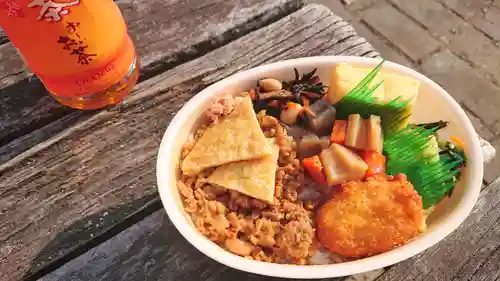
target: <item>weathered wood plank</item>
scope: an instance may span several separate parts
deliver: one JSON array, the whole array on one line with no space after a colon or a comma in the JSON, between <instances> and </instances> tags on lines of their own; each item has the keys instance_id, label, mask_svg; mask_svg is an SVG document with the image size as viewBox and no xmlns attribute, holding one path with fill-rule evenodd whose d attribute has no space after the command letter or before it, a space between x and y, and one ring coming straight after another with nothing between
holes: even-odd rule
<instances>
[{"instance_id":1,"label":"weathered wood plank","mask_svg":"<svg viewBox=\"0 0 500 281\"><path fill-rule=\"evenodd\" d=\"M210 280L220 280L223 273L228 278L248 280L270 280L265 277L239 272L217 264L190 246L175 229L164 212L161 210L124 231L111 239L96 247L43 278L39 281L52 280L66 280L71 277L80 280L108 280L113 272L115 280L143 280L149 278L156 280L175 280L179 277L196 278L202 276ZM499 272L500 243L498 239L500 234L500 221L496 221L494 228L488 232L488 246L481 249L472 257L478 261L468 261L467 264L453 280L495 280ZM495 210L495 205L488 201L485 205L484 200L498 200L500 182L496 182L496 186L488 186L483 192L476 208L490 208L490 212ZM327 280L357 281L373 281L385 271L381 269L370 272L347 277ZM472 216L468 219L474 224L482 224ZM142 264L149 264L143 271L140 265ZM178 267L179 263L185 266ZM487 213L484 209L481 213ZM393 280L401 280L397 277Z\"/></svg>"},{"instance_id":2,"label":"weathered wood plank","mask_svg":"<svg viewBox=\"0 0 500 281\"><path fill-rule=\"evenodd\" d=\"M39 271L43 266L68 253L79 244L85 243L114 225L121 222L138 209L136 202L142 203L156 197L155 159L160 139L172 116L184 103L202 88L215 81L242 69L284 58L293 58L308 55L341 54L358 50L360 54L377 55L370 45L355 35L351 27L322 6L309 6L273 24L258 30L201 57L140 83L133 94L118 107L102 111L58 134L49 140L29 149L0 167L0 242L4 251L0 251L0 280L18 280L23 274L29 275ZM107 211L108 215L96 229L94 221L88 224L88 216L103 217ZM261 50L262 55L254 49Z\"/></svg>"},{"instance_id":3,"label":"weathered wood plank","mask_svg":"<svg viewBox=\"0 0 500 281\"><path fill-rule=\"evenodd\" d=\"M136 45L141 61L142 68L146 71L157 68L157 64L170 65L181 59L191 58L202 52L199 47L214 48L233 39L235 35L242 34L260 27L282 17L288 13L298 9L304 1L279 0L275 1L265 0L232 1L214 0L171 0L167 1L153 0L117 0L117 4L120 8L127 23L129 32ZM24 67L23 63L11 43L0 46L0 88L12 85L30 75ZM2 80L6 77L11 77L6 81Z\"/></svg>"},{"instance_id":4,"label":"weathered wood plank","mask_svg":"<svg viewBox=\"0 0 500 281\"><path fill-rule=\"evenodd\" d=\"M268 277L245 273L228 268L213 261L199 252L182 237L171 223L164 211L160 210L137 224L125 230L116 236L84 254L43 278L39 281L62 281L76 279L80 281L121 280L192 280L196 279L207 280L269 280ZM458 236L454 235L439 244L434 248L445 249L451 246L453 250L465 252L463 239L467 239L469 233L480 230L487 231L490 224L485 224L485 218L493 213L497 213L500 205L500 183L496 182L483 191L474 212L457 232L468 231ZM403 263L413 268L404 268L411 271L412 277L405 278L407 271L395 271L391 269L378 280L452 280L449 274L447 278L429 278L429 276L419 277L419 273L434 263L441 263L438 267L442 277L446 276L447 272L452 272L439 260L450 258L460 260L460 255L454 257L442 255L431 261L425 259L429 257L425 254ZM481 260L484 266L471 276L464 275L455 280L495 280L499 273L498 268L500 252L498 248L500 242L498 238L500 226L500 220L495 223L495 234L490 234L490 241L498 247L492 256L485 255ZM353 277L330 279L326 280L361 281L374 280L381 271L375 271L375 275L363 274ZM287 280L273 278L272 280ZM478 214L482 214L478 221ZM420 261L425 262L425 267ZM386 279L390 275L392 279Z\"/></svg>"},{"instance_id":5,"label":"weathered wood plank","mask_svg":"<svg viewBox=\"0 0 500 281\"><path fill-rule=\"evenodd\" d=\"M391 281L448 280L495 280L496 278L482 279L481 275L485 269L489 275L499 274L498 265L499 261L497 257L500 244L500 193L500 180L498 180L483 190L474 210L463 224L443 241L426 251L413 258L393 266L382 275L377 281ZM495 270L489 271L495 265L497 266Z\"/></svg>"},{"instance_id":6,"label":"weathered wood plank","mask_svg":"<svg viewBox=\"0 0 500 281\"><path fill-rule=\"evenodd\" d=\"M302 56L306 56L312 54L335 54L374 56L379 55L371 49L364 39L358 37L354 37L354 30L351 28L341 28L348 24L343 21L336 26L320 26L314 27L321 31L317 35L309 40L316 40L307 46L315 45L314 49L304 49L304 45L294 47L300 51ZM247 60L247 57L252 57L252 64L245 67L255 66L264 62L276 61L285 57L282 53L293 46L290 40L283 42L279 42L279 46L273 46L277 44L270 40L266 41L256 36L268 36L258 33L248 39L248 45L235 46L230 49L225 49L228 57L233 56L234 60L232 64L226 69L203 80L210 81L216 80L235 72L246 65L242 61ZM2 159L9 159L26 149L19 140L0 149L0 164ZM198 68L198 71L205 72L208 70L212 70L217 66L216 62L209 62L209 63L197 65L187 64L183 68ZM280 48L277 52L278 56L273 57L264 51L270 48ZM259 40L259 44L263 44L257 49L247 48L255 44L252 40ZM307 40L311 35L301 29L296 36L306 36ZM55 132L59 128L64 128L68 125L65 121L61 126L53 125ZM339 29L333 39L331 34L335 29ZM285 33L288 26L283 26L279 29ZM43 134L37 134L37 138L42 139ZM338 38L350 39L339 42ZM3 155L4 151L10 152ZM317 25L325 24L321 22Z\"/></svg>"},{"instance_id":7,"label":"weathered wood plank","mask_svg":"<svg viewBox=\"0 0 500 281\"><path fill-rule=\"evenodd\" d=\"M240 36L285 16L301 7L304 0L244 0L234 1L212 0L119 0L117 2L128 24L130 34L136 45L142 66L141 79L145 79L174 66L199 56L227 43ZM26 79L33 77L24 65L11 43L0 45L0 147L49 123L75 110L64 107L48 96L39 79Z\"/></svg>"},{"instance_id":8,"label":"weathered wood plank","mask_svg":"<svg viewBox=\"0 0 500 281\"><path fill-rule=\"evenodd\" d=\"M455 277L452 281L480 281L499 280L500 276L500 246L496 243L497 248L493 252L488 248L490 256L481 256L479 262L474 261L469 263L465 266L469 269L475 270L470 272L462 270ZM498 241L500 230L500 223L497 223L494 230L497 236L495 242ZM464 276L460 275L464 273Z\"/></svg>"},{"instance_id":9,"label":"weathered wood plank","mask_svg":"<svg viewBox=\"0 0 500 281\"><path fill-rule=\"evenodd\" d=\"M160 281L173 280L184 280L225 281L236 280L257 281L270 280L270 278L238 271L219 264L204 255L188 243L172 225L164 210L160 210L135 225L48 275L38 281L55 281L76 280L83 281L120 280L156 280ZM272 280L289 280L285 279L272 278ZM322 279L334 281L338 279Z\"/></svg>"}]
</instances>

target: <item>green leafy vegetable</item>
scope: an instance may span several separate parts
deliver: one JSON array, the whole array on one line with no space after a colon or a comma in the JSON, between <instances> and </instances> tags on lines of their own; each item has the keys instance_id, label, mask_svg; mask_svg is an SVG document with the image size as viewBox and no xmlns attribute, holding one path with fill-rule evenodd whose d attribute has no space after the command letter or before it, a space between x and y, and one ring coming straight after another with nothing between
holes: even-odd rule
<instances>
[{"instance_id":1,"label":"green leafy vegetable","mask_svg":"<svg viewBox=\"0 0 500 281\"><path fill-rule=\"evenodd\" d=\"M466 165L467 159L467 158L463 150L458 147L453 143L449 141L441 141L443 142L439 142L439 147L441 150L440 155L447 155L451 157L456 160L460 160L463 164L464 165Z\"/></svg>"},{"instance_id":2,"label":"green leafy vegetable","mask_svg":"<svg viewBox=\"0 0 500 281\"><path fill-rule=\"evenodd\" d=\"M405 109L408 102L399 97L387 103L379 102L373 96L373 92L380 86L381 82L372 87L373 80L380 71L383 61L373 70L354 88L335 105L338 119L346 119L349 114L360 114L363 118L367 118L371 115L381 116L384 133L384 153L387 157L387 174L394 175L401 173L405 174L423 200L423 205L426 209L434 205L447 195L450 195L460 174L461 167L465 165L466 160L465 153L449 143L440 145L439 157L433 153L429 155L430 150L439 150L431 147L436 141L431 139L438 130L446 126L447 122L442 121L431 123L414 125L401 128L401 124L409 118L409 114Z\"/></svg>"},{"instance_id":3,"label":"green leafy vegetable","mask_svg":"<svg viewBox=\"0 0 500 281\"><path fill-rule=\"evenodd\" d=\"M404 129L392 134L386 136L384 143L384 152L387 157L387 173L394 175L400 173L406 174L409 180L422 198L424 208L428 208L436 204L444 197L451 194L456 182L456 178L460 176L460 169L465 163L466 159L464 153L462 158L457 151L453 151L454 154L446 153L440 153L439 161L428 161L431 159L422 155L428 148L430 143L429 138L440 128L436 127L431 129L427 129L423 127L415 127L409 126Z\"/></svg>"}]
</instances>

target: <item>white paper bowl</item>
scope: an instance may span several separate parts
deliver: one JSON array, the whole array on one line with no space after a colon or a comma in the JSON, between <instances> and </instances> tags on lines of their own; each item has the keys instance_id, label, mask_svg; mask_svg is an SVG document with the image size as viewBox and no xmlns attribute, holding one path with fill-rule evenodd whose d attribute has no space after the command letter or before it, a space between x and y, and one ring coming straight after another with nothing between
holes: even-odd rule
<instances>
[{"instance_id":1,"label":"white paper bowl","mask_svg":"<svg viewBox=\"0 0 500 281\"><path fill-rule=\"evenodd\" d=\"M174 225L185 238L199 250L216 261L236 269L263 275L290 278L326 278L350 275L377 269L388 266L409 258L436 244L460 225L471 211L479 195L483 173L482 155L477 135L469 119L456 101L443 89L424 75L396 63L386 62L382 69L407 75L421 81L421 89L413 116L413 121L424 122L443 120L450 121L450 125L440 134L445 137L452 135L459 137L465 142L467 155L469 159L468 165L451 197L438 204L428 221L428 230L410 243L380 255L339 264L304 266L267 263L251 260L232 254L215 244L199 233L192 223L190 217L184 212L181 199L176 186L179 159L182 145L199 124L204 110L213 100L214 95L221 92L237 93L250 90L259 78L266 77L289 80L294 78L293 67L298 68L301 73L317 68L322 81L328 85L331 71L334 65L342 62L375 67L381 60L359 57L325 56L294 59L257 67L234 75L218 82L203 90L190 100L177 114L170 124L163 137L159 151L157 163L157 179L160 196L165 209Z\"/></svg>"}]
</instances>

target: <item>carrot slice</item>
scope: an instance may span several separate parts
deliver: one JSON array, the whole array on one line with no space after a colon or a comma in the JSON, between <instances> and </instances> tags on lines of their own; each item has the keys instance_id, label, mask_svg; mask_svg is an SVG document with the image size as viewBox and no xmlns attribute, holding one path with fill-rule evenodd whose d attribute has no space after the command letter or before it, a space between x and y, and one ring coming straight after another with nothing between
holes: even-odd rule
<instances>
[{"instance_id":1,"label":"carrot slice","mask_svg":"<svg viewBox=\"0 0 500 281\"><path fill-rule=\"evenodd\" d=\"M314 118L316 117L315 113L311 111L310 106L310 101L305 97L303 96L301 97L303 105L302 109L303 113L304 113L310 118Z\"/></svg>"},{"instance_id":2,"label":"carrot slice","mask_svg":"<svg viewBox=\"0 0 500 281\"><path fill-rule=\"evenodd\" d=\"M348 122L345 120L335 120L334 125L330 139L331 143L336 143L344 145L345 143L347 126Z\"/></svg>"},{"instance_id":3,"label":"carrot slice","mask_svg":"<svg viewBox=\"0 0 500 281\"><path fill-rule=\"evenodd\" d=\"M301 101L302 99L303 106L308 106L310 105L310 101L306 98L307 97L301 96Z\"/></svg>"},{"instance_id":4,"label":"carrot slice","mask_svg":"<svg viewBox=\"0 0 500 281\"><path fill-rule=\"evenodd\" d=\"M459 138L455 136L451 136L450 139L451 143L452 142L461 149L463 150L465 149L465 145L464 141Z\"/></svg>"},{"instance_id":5,"label":"carrot slice","mask_svg":"<svg viewBox=\"0 0 500 281\"><path fill-rule=\"evenodd\" d=\"M327 184L326 176L325 175L323 170L323 166L318 155L314 155L314 156L307 158L303 159L303 161L304 169L308 171L309 174L314 181L319 184Z\"/></svg>"},{"instance_id":6,"label":"carrot slice","mask_svg":"<svg viewBox=\"0 0 500 281\"><path fill-rule=\"evenodd\" d=\"M380 174L384 174L386 170L386 157L382 154L378 152L370 151L365 151L362 153L362 157L368 166L368 168L366 172L366 176L368 177Z\"/></svg>"}]
</instances>

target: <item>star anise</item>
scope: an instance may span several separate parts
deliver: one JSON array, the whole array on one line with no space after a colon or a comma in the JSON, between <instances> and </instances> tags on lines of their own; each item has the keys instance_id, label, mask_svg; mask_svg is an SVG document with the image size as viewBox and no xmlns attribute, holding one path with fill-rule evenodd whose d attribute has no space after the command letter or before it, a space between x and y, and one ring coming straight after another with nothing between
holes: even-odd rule
<instances>
[{"instance_id":1,"label":"star anise","mask_svg":"<svg viewBox=\"0 0 500 281\"><path fill-rule=\"evenodd\" d=\"M327 86L323 85L320 79L316 74L317 69L313 69L311 72L305 73L300 76L298 70L294 67L295 79L290 81L283 81L283 88L291 92L296 96L298 101L301 103L301 96L304 96L311 100L322 98L326 92Z\"/></svg>"}]
</instances>

